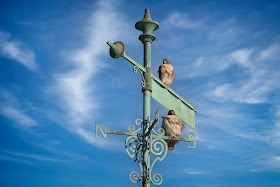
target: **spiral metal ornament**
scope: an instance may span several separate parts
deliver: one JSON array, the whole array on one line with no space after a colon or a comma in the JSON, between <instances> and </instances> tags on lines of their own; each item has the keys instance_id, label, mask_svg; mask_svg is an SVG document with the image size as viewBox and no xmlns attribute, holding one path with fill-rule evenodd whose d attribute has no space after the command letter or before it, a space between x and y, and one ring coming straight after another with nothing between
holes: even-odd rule
<instances>
[{"instance_id":1,"label":"spiral metal ornament","mask_svg":"<svg viewBox=\"0 0 280 187\"><path fill-rule=\"evenodd\" d=\"M153 139L152 142L151 151L153 154L158 156L164 153L163 157L161 160L160 158L160 162L166 155L167 153L167 145L165 141L161 139Z\"/></svg>"},{"instance_id":2,"label":"spiral metal ornament","mask_svg":"<svg viewBox=\"0 0 280 187\"><path fill-rule=\"evenodd\" d=\"M126 139L125 144L125 148L127 153L131 158L135 158L135 162L137 161L139 164L141 171L141 175L139 175L139 173L135 171L131 172L129 176L130 179L133 183L137 183L142 180L143 172L143 171L142 167L141 162L138 158L138 153L141 152L142 148L142 144L141 141L138 136L130 136ZM133 126L131 126L128 128L130 132L138 132L138 131L142 129L142 120L140 119L138 119L135 121L136 125L141 125L139 129L135 131L135 127Z\"/></svg>"},{"instance_id":3,"label":"spiral metal ornament","mask_svg":"<svg viewBox=\"0 0 280 187\"><path fill-rule=\"evenodd\" d=\"M163 179L161 175L159 174L154 174L152 178L151 176L151 182L155 185L160 185L163 181Z\"/></svg>"},{"instance_id":4,"label":"spiral metal ornament","mask_svg":"<svg viewBox=\"0 0 280 187\"><path fill-rule=\"evenodd\" d=\"M152 131L153 133L157 135L164 136L165 134L165 130L163 128L159 128L157 133L153 128Z\"/></svg>"},{"instance_id":5,"label":"spiral metal ornament","mask_svg":"<svg viewBox=\"0 0 280 187\"><path fill-rule=\"evenodd\" d=\"M168 148L167 149L167 144L164 140L160 139L153 139L151 143L152 143L151 150L152 153L157 156L155 160L153 162L150 168L150 171L151 173L154 165L157 161L161 161L166 157ZM161 175L159 174L154 174L152 178L151 176L151 182L156 185L160 185L163 181L163 179Z\"/></svg>"},{"instance_id":6,"label":"spiral metal ornament","mask_svg":"<svg viewBox=\"0 0 280 187\"><path fill-rule=\"evenodd\" d=\"M139 159L138 158L138 154L141 150L141 142L137 136L130 136L126 139L125 144L125 146L127 153L131 158L135 158L135 162L136 160L139 164L141 171L141 175L135 171L131 172L129 176L130 180L134 183L138 183L141 180L143 175L143 171L141 163Z\"/></svg>"},{"instance_id":7,"label":"spiral metal ornament","mask_svg":"<svg viewBox=\"0 0 280 187\"><path fill-rule=\"evenodd\" d=\"M134 125L130 125L128 128L129 132L136 132L136 133L141 130L143 126L142 121L141 119L137 119L135 122L136 125L139 126L141 126L136 130L135 131L135 126Z\"/></svg>"},{"instance_id":8,"label":"spiral metal ornament","mask_svg":"<svg viewBox=\"0 0 280 187\"><path fill-rule=\"evenodd\" d=\"M134 183L138 183L142 178L142 176L140 177L138 173L134 171L132 172L131 172L129 176L130 180Z\"/></svg>"},{"instance_id":9,"label":"spiral metal ornament","mask_svg":"<svg viewBox=\"0 0 280 187\"><path fill-rule=\"evenodd\" d=\"M145 81L144 77L141 70L140 70L138 66L134 66L133 69L134 73L137 73L137 69L138 70L142 77L141 87L142 86L144 88L146 84Z\"/></svg>"},{"instance_id":10,"label":"spiral metal ornament","mask_svg":"<svg viewBox=\"0 0 280 187\"><path fill-rule=\"evenodd\" d=\"M132 158L136 157L135 158L138 159L136 158L138 152L141 151L141 143L138 138L137 136L130 136L126 139L125 144L125 148L128 155Z\"/></svg>"}]
</instances>

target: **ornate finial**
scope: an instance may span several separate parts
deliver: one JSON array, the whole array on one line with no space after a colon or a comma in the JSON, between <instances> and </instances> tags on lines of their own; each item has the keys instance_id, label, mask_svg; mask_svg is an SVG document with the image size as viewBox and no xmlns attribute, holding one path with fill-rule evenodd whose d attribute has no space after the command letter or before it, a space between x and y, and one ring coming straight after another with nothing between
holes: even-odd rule
<instances>
[{"instance_id":1,"label":"ornate finial","mask_svg":"<svg viewBox=\"0 0 280 187\"><path fill-rule=\"evenodd\" d=\"M152 21L152 20L150 16L149 10L147 7L145 10L145 14L143 20L141 21L145 20L149 21L147 20L151 21Z\"/></svg>"},{"instance_id":2,"label":"ornate finial","mask_svg":"<svg viewBox=\"0 0 280 187\"><path fill-rule=\"evenodd\" d=\"M158 29L159 28L159 24L155 21L152 20L150 16L149 10L150 9L146 8L144 18L140 21L139 21L135 24L135 28L138 30L142 31L144 33L138 38L142 41L143 41L148 38L150 38L151 41L155 40L155 36L151 34L151 32Z\"/></svg>"}]
</instances>

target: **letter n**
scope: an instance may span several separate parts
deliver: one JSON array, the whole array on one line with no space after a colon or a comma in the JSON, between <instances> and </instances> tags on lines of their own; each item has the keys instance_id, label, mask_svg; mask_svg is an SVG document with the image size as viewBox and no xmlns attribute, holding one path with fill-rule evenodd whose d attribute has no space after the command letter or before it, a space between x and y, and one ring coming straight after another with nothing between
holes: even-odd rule
<instances>
[{"instance_id":1,"label":"letter n","mask_svg":"<svg viewBox=\"0 0 280 187\"><path fill-rule=\"evenodd\" d=\"M98 129L99 129L99 130L102 134L104 138L105 140L107 136L107 131L106 133L107 128L107 124L105 124L105 133L103 132L98 123L96 123L96 138L98 138L98 131L97 133Z\"/></svg>"}]
</instances>

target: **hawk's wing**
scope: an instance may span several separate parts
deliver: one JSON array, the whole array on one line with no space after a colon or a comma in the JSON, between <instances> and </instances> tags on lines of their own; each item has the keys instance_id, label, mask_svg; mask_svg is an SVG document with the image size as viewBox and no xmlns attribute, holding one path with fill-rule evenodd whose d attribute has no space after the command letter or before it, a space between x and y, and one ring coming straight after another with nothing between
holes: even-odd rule
<instances>
[{"instance_id":1,"label":"hawk's wing","mask_svg":"<svg viewBox=\"0 0 280 187\"><path fill-rule=\"evenodd\" d=\"M183 130L184 126L184 122L175 115L168 115L170 116L169 119L170 123L180 125L180 126Z\"/></svg>"},{"instance_id":2,"label":"hawk's wing","mask_svg":"<svg viewBox=\"0 0 280 187\"><path fill-rule=\"evenodd\" d=\"M168 119L167 116L162 116L163 119L162 124L162 128L165 130L167 126L167 123L166 123Z\"/></svg>"},{"instance_id":3,"label":"hawk's wing","mask_svg":"<svg viewBox=\"0 0 280 187\"><path fill-rule=\"evenodd\" d=\"M181 120L175 115L169 115L161 117L163 118L162 126L163 130L164 128L165 130L168 123L171 124L176 124L180 125L183 130L184 126L184 122Z\"/></svg>"},{"instance_id":4,"label":"hawk's wing","mask_svg":"<svg viewBox=\"0 0 280 187\"><path fill-rule=\"evenodd\" d=\"M175 80L176 76L174 67L170 64L168 64L172 67L170 68L171 70L171 76L173 80Z\"/></svg>"},{"instance_id":5,"label":"hawk's wing","mask_svg":"<svg viewBox=\"0 0 280 187\"><path fill-rule=\"evenodd\" d=\"M160 64L158 71L159 75L159 79L161 79L161 76L162 68Z\"/></svg>"}]
</instances>

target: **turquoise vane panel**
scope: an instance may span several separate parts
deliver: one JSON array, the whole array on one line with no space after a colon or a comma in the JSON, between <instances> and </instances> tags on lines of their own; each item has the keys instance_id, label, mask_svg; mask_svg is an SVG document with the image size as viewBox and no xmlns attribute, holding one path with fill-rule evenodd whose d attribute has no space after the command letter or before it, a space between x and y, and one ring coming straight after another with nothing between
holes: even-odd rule
<instances>
[{"instance_id":1,"label":"turquoise vane panel","mask_svg":"<svg viewBox=\"0 0 280 187\"><path fill-rule=\"evenodd\" d=\"M154 99L162 105L169 110L174 110L176 115L186 123L194 129L195 129L195 111L191 109L186 105L179 99L172 95L167 89L163 88L154 81L156 80L153 80L152 87L153 90L151 95L153 99Z\"/></svg>"}]
</instances>

